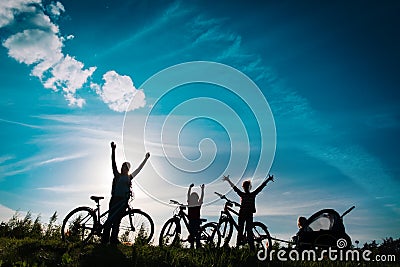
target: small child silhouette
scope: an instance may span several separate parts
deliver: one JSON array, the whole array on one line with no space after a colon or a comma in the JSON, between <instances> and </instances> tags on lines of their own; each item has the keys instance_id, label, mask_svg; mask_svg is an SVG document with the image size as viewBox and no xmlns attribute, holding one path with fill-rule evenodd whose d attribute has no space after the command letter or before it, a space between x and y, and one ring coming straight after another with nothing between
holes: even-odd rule
<instances>
[{"instance_id":1,"label":"small child silhouette","mask_svg":"<svg viewBox=\"0 0 400 267\"><path fill-rule=\"evenodd\" d=\"M204 184L201 185L201 197L199 198L198 194L195 192L191 192L191 191L195 184L191 184L189 187L187 195L188 210L189 228L190 235L189 237L189 241L191 245L191 248L194 248L194 243L196 243L196 248L199 248L201 246L200 241L200 224L201 226L200 213L201 205L203 204L204 192Z\"/></svg>"},{"instance_id":2,"label":"small child silhouette","mask_svg":"<svg viewBox=\"0 0 400 267\"><path fill-rule=\"evenodd\" d=\"M241 198L241 206L239 212L238 223L238 227L237 246L239 246L242 241L243 237L243 228L246 223L246 227L247 240L251 250L255 249L254 245L252 227L253 229L253 215L256 211L255 206L255 199L258 193L260 193L262 189L266 186L269 181L274 181L273 175L268 175L268 179L267 179L256 189L252 192L250 192L251 188L251 181L249 180L244 181L242 185L244 192L238 189L230 180L229 176L223 176L223 181L227 181L234 190Z\"/></svg>"}]
</instances>

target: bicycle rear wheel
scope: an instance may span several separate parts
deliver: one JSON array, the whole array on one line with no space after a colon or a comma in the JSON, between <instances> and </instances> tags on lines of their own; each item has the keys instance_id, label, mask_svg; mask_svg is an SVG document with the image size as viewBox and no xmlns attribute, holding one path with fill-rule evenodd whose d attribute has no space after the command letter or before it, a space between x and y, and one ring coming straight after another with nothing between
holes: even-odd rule
<instances>
[{"instance_id":1,"label":"bicycle rear wheel","mask_svg":"<svg viewBox=\"0 0 400 267\"><path fill-rule=\"evenodd\" d=\"M163 226L160 234L159 241L159 246L170 246L177 243L179 240L181 231L180 224L178 220L174 218L170 218Z\"/></svg>"},{"instance_id":2,"label":"bicycle rear wheel","mask_svg":"<svg viewBox=\"0 0 400 267\"><path fill-rule=\"evenodd\" d=\"M201 226L200 233L200 242L202 246L207 245L213 247L220 247L221 237L216 224L214 223L208 223L203 226Z\"/></svg>"},{"instance_id":3,"label":"bicycle rear wheel","mask_svg":"<svg viewBox=\"0 0 400 267\"><path fill-rule=\"evenodd\" d=\"M126 213L126 215L122 218L119 229L119 234L118 238L121 243L128 245L132 245L137 242L146 243L146 244L150 242L153 236L154 232L154 223L151 218L148 214L140 210L131 210Z\"/></svg>"},{"instance_id":4,"label":"bicycle rear wheel","mask_svg":"<svg viewBox=\"0 0 400 267\"><path fill-rule=\"evenodd\" d=\"M268 230L267 226L260 222L253 222L253 229L254 243L256 251L264 251L268 255L272 248L272 240Z\"/></svg>"},{"instance_id":5,"label":"bicycle rear wheel","mask_svg":"<svg viewBox=\"0 0 400 267\"><path fill-rule=\"evenodd\" d=\"M61 230L62 240L68 242L75 242L79 241L86 242L93 236L94 232L95 225L97 221L96 214L91 208L87 207L78 207L69 213L65 218L63 222Z\"/></svg>"}]
</instances>

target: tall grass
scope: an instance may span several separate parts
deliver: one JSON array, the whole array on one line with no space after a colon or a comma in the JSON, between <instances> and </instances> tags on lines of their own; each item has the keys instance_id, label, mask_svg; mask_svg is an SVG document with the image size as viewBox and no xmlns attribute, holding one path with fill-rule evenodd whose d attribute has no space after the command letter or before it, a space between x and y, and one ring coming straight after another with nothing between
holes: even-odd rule
<instances>
[{"instance_id":1,"label":"tall grass","mask_svg":"<svg viewBox=\"0 0 400 267\"><path fill-rule=\"evenodd\" d=\"M271 262L258 260L255 253L250 251L247 247L241 248L220 248L204 247L200 249L193 249L185 248L179 245L171 247L161 247L146 244L143 239L144 233L139 234L134 246L117 245L117 246L94 243L84 244L80 242L70 243L62 242L60 236L60 227L56 225L57 213L54 214L48 223L42 223L39 216L34 219L29 212L25 217L20 219L17 213L8 221L0 224L0 267L7 266L144 266L159 266L163 267L176 266L214 266L235 267L246 266L250 267L257 266L336 266L385 266L381 263L373 262L332 262L327 260L320 262L303 262L299 261L281 262L275 259ZM380 246L375 242L363 246L378 253L396 254L397 262L393 263L387 263L386 266L399 266L400 252L400 239L386 238ZM275 244L274 248L279 249L279 244Z\"/></svg>"}]
</instances>

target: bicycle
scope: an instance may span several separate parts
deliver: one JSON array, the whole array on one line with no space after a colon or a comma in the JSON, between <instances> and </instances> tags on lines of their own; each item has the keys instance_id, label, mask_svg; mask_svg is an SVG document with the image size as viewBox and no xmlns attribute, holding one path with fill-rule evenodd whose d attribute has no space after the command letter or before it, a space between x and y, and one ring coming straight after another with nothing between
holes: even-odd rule
<instances>
[{"instance_id":1,"label":"bicycle","mask_svg":"<svg viewBox=\"0 0 400 267\"><path fill-rule=\"evenodd\" d=\"M220 218L216 224L217 228L220 233L222 241L222 246L228 246L232 236L233 232L233 227L238 231L239 226L233 217L231 213L232 213L238 216L240 214L231 207L240 207L240 204L227 198L226 196L221 194L217 192L213 192L217 195L222 199L226 201L224 205L224 208L221 212ZM272 246L272 240L268 230L267 226L261 222L255 221L253 224L253 235L255 246L256 251L267 249L268 253ZM246 231L245 231L242 242L241 241L239 245L244 243L245 245L247 242ZM266 246L263 246L262 241L266 240Z\"/></svg>"},{"instance_id":2,"label":"bicycle","mask_svg":"<svg viewBox=\"0 0 400 267\"><path fill-rule=\"evenodd\" d=\"M170 200L171 204L177 205L177 207L173 213L173 217L166 221L162 228L159 239L159 246L169 246L178 244L180 242L190 242L190 233L187 239L181 239L182 228L181 225L181 221L183 221L189 233L188 215L185 213L186 205L174 200ZM219 232L218 232L215 224L211 223L207 223L200 227L200 242L202 246L207 245L215 247L219 247L220 241L221 240ZM200 219L201 223L207 222L207 219Z\"/></svg>"},{"instance_id":3,"label":"bicycle","mask_svg":"<svg viewBox=\"0 0 400 267\"><path fill-rule=\"evenodd\" d=\"M62 240L69 242L81 241L85 243L96 236L100 238L104 227L109 211L100 214L100 200L104 199L104 197L98 196L91 196L90 199L96 202L96 208L93 209L86 206L77 207L68 214L63 221L61 230ZM128 245L133 245L137 240L141 240L146 243L150 242L154 233L154 222L148 214L139 209L132 209L128 203L128 207L121 221L118 238L121 243Z\"/></svg>"}]
</instances>

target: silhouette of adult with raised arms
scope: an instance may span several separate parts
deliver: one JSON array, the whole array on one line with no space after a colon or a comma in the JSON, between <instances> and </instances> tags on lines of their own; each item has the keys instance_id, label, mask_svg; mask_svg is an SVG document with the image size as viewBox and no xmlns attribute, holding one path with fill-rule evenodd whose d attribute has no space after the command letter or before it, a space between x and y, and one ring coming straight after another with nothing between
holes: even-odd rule
<instances>
[{"instance_id":1,"label":"silhouette of adult with raised arms","mask_svg":"<svg viewBox=\"0 0 400 267\"><path fill-rule=\"evenodd\" d=\"M131 195L131 181L142 169L150 156L150 154L146 152L145 158L135 171L130 174L129 175L129 171L131 166L129 162L124 162L119 173L116 162L115 157L116 144L112 141L111 143L112 154L111 152L112 168L113 174L114 176L112 184L111 198L109 204L109 213L106 223L105 221L102 237L102 243L105 244L109 242L112 244L117 244L119 243L118 239L119 227L123 216L128 206L128 202ZM110 230L111 232L111 238L110 235Z\"/></svg>"},{"instance_id":2,"label":"silhouette of adult with raised arms","mask_svg":"<svg viewBox=\"0 0 400 267\"><path fill-rule=\"evenodd\" d=\"M274 181L273 175L268 175L268 179L267 179L256 189L252 192L250 192L251 188L251 181L247 180L242 183L242 185L244 192L237 188L232 182L229 178L229 174L228 176L223 176L223 181L227 181L234 190L241 198L241 204L239 212L238 221L238 233L236 246L240 245L243 238L243 229L245 224L247 240L251 250L255 250L254 244L253 231L252 233L253 223L253 215L256 211L255 204L255 199L258 193L260 193L265 186L266 186L269 181Z\"/></svg>"},{"instance_id":3,"label":"silhouette of adult with raised arms","mask_svg":"<svg viewBox=\"0 0 400 267\"><path fill-rule=\"evenodd\" d=\"M201 244L200 243L200 224L201 226L200 213L201 206L203 203L204 193L204 189L205 185L203 183L201 186L201 194L200 199L196 192L191 192L191 191L194 186L193 182L189 187L187 195L188 211L189 227L190 237L189 241L191 245L191 248L194 248L194 243L196 243L196 248L200 248Z\"/></svg>"}]
</instances>

